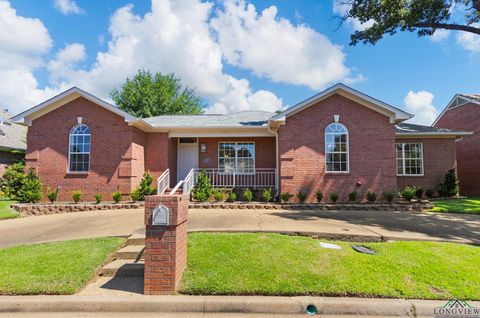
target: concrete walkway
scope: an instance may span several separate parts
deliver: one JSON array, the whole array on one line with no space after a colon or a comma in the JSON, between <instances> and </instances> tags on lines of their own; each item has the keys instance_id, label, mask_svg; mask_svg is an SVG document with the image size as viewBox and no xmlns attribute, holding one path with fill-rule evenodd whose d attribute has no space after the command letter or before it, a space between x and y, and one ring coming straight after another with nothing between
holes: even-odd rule
<instances>
[{"instance_id":1,"label":"concrete walkway","mask_svg":"<svg viewBox=\"0 0 480 318\"><path fill-rule=\"evenodd\" d=\"M243 231L258 232L262 231L295 234L315 235L325 238L362 241L401 240L430 240L449 241L480 244L480 215L429 213L418 213L383 211L337 211L303 210L246 210L224 209L190 209L189 231ZM0 221L0 248L14 245L106 236L127 236L136 231L142 232L144 213L143 209L132 209L128 210L94 211L31 217Z\"/></svg>"}]
</instances>

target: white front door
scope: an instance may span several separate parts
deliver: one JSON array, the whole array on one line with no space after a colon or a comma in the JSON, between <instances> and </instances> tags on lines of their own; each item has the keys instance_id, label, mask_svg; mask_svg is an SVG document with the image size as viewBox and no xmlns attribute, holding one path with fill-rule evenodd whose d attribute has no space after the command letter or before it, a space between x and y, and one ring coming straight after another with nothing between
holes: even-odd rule
<instances>
[{"instance_id":1,"label":"white front door","mask_svg":"<svg viewBox=\"0 0 480 318\"><path fill-rule=\"evenodd\" d=\"M192 168L198 168L198 148L197 143L184 143L178 142L178 161L177 182L184 179L188 174Z\"/></svg>"}]
</instances>

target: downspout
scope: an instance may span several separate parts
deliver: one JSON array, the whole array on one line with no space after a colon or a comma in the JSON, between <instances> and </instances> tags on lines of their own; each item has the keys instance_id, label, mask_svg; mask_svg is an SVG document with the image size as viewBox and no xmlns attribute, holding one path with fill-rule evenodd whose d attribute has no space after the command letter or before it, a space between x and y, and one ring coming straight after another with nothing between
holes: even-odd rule
<instances>
[{"instance_id":1,"label":"downspout","mask_svg":"<svg viewBox=\"0 0 480 318\"><path fill-rule=\"evenodd\" d=\"M275 197L278 197L279 195L279 178L280 180L279 171L279 151L278 132L278 127L276 131L272 131L269 125L267 128L269 132L274 133L275 135L275 145L276 151L275 156L276 162L275 181L275 186L276 190Z\"/></svg>"}]
</instances>

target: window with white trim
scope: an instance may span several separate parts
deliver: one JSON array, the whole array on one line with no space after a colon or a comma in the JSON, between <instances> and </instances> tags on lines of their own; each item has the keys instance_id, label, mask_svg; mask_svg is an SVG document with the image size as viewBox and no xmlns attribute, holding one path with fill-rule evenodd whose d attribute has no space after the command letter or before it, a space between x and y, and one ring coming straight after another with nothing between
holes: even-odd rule
<instances>
[{"instance_id":1,"label":"window with white trim","mask_svg":"<svg viewBox=\"0 0 480 318\"><path fill-rule=\"evenodd\" d=\"M91 139L90 131L89 127L83 124L74 126L70 131L69 138L69 158L68 162L69 166L69 172L89 172L90 151Z\"/></svg>"},{"instance_id":2,"label":"window with white trim","mask_svg":"<svg viewBox=\"0 0 480 318\"><path fill-rule=\"evenodd\" d=\"M234 172L240 174L253 174L255 171L255 147L253 142L220 142L218 149L218 168L220 173L232 173Z\"/></svg>"},{"instance_id":3,"label":"window with white trim","mask_svg":"<svg viewBox=\"0 0 480 318\"><path fill-rule=\"evenodd\" d=\"M397 143L396 146L397 175L402 176L422 176L424 172L423 161L423 143Z\"/></svg>"},{"instance_id":4,"label":"window with white trim","mask_svg":"<svg viewBox=\"0 0 480 318\"><path fill-rule=\"evenodd\" d=\"M326 168L326 172L349 172L349 158L348 129L343 125L339 123L333 123L326 127L325 134L325 146Z\"/></svg>"}]
</instances>

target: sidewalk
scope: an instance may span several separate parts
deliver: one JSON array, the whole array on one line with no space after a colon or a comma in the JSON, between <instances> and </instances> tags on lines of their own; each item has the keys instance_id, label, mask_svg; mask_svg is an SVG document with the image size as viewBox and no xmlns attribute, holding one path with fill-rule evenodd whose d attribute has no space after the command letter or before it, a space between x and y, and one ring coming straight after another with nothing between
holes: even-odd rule
<instances>
[{"instance_id":1,"label":"sidewalk","mask_svg":"<svg viewBox=\"0 0 480 318\"><path fill-rule=\"evenodd\" d=\"M306 314L308 310L322 316L347 316L352 315L386 317L432 317L435 308L444 306L448 301L417 300L328 297L273 297L251 296L130 296L123 297L98 296L4 296L0 297L0 313L131 313L135 316L139 313L172 313L193 314L227 313L234 314L295 315ZM468 302L471 306L476 307L480 306L479 302Z\"/></svg>"}]
</instances>

